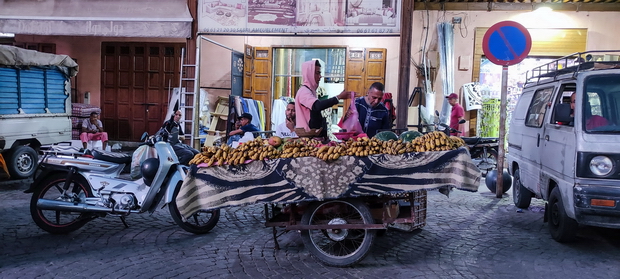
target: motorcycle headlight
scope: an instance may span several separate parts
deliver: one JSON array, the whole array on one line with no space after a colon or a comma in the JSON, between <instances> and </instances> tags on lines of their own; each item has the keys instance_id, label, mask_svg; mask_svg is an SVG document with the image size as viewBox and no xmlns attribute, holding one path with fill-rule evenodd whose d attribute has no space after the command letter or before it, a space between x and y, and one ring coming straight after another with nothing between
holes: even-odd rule
<instances>
[{"instance_id":1,"label":"motorcycle headlight","mask_svg":"<svg viewBox=\"0 0 620 279\"><path fill-rule=\"evenodd\" d=\"M604 156L594 156L590 161L589 168L590 166L590 171L594 174L600 176L605 176L609 174L612 170L613 168L613 164L612 160L608 157Z\"/></svg>"}]
</instances>

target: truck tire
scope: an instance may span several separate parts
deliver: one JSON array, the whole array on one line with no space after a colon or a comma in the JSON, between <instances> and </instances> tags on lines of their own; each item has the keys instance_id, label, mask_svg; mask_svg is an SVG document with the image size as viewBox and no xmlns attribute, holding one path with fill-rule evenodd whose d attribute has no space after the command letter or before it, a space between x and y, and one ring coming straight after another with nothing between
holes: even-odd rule
<instances>
[{"instance_id":1,"label":"truck tire","mask_svg":"<svg viewBox=\"0 0 620 279\"><path fill-rule=\"evenodd\" d=\"M36 151L29 146L17 146L8 152L7 167L12 179L23 179L31 177L35 173L38 163L38 155Z\"/></svg>"}]
</instances>

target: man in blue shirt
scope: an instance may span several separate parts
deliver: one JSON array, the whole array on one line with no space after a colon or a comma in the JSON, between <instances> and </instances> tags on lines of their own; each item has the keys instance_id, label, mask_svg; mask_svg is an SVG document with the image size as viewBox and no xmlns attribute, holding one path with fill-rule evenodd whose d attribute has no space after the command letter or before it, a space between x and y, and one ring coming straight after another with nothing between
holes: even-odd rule
<instances>
[{"instance_id":1,"label":"man in blue shirt","mask_svg":"<svg viewBox=\"0 0 620 279\"><path fill-rule=\"evenodd\" d=\"M356 108L359 114L359 120L363 130L370 138L376 135L378 130L383 129L392 129L392 120L389 112L385 106L381 102L384 92L384 85L378 81L372 84L367 92L366 96L360 97L355 99Z\"/></svg>"},{"instance_id":2,"label":"man in blue shirt","mask_svg":"<svg viewBox=\"0 0 620 279\"><path fill-rule=\"evenodd\" d=\"M233 145L231 144L235 141L239 141L243 135L247 132L261 131L255 126L256 125L251 124L252 119L252 115L248 113L244 113L240 116L239 121L241 122L241 126L237 129L230 132L229 134L229 138L227 142L228 145Z\"/></svg>"}]
</instances>

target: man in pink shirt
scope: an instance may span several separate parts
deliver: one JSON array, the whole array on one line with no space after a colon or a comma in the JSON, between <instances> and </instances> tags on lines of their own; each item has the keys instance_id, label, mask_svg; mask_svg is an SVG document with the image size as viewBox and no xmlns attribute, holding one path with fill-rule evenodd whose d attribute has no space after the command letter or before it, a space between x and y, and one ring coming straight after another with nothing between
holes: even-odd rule
<instances>
[{"instance_id":1,"label":"man in pink shirt","mask_svg":"<svg viewBox=\"0 0 620 279\"><path fill-rule=\"evenodd\" d=\"M462 106L458 103L458 95L455 93L451 93L450 95L445 98L447 98L449 103L452 107L450 119L450 128L454 129L455 130L459 130L459 121L463 119L464 119L464 110ZM451 135L458 136L458 133L451 133Z\"/></svg>"},{"instance_id":2,"label":"man in pink shirt","mask_svg":"<svg viewBox=\"0 0 620 279\"><path fill-rule=\"evenodd\" d=\"M321 111L339 103L339 99L349 99L351 94L349 91L343 91L337 96L323 100L319 100L316 92L321 77L321 67L318 60L311 60L303 63L302 66L302 73L303 83L297 92L295 99L296 123L296 127L301 127L306 130L324 128L319 136L320 137L327 137L327 123L321 114Z\"/></svg>"}]
</instances>

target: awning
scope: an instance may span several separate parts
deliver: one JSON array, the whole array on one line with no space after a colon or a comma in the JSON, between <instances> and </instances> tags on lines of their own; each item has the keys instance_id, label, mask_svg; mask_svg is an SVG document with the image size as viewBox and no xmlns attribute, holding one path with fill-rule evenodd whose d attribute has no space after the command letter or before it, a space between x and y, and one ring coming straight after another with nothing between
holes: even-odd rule
<instances>
[{"instance_id":1,"label":"awning","mask_svg":"<svg viewBox=\"0 0 620 279\"><path fill-rule=\"evenodd\" d=\"M117 37L145 37L186 38L191 37L191 28L192 18L188 9L186 0L83 0L79 1L53 0L25 1L19 0L0 1L0 33L6 33L40 35L94 36Z\"/></svg>"}]
</instances>

